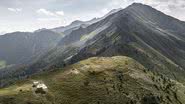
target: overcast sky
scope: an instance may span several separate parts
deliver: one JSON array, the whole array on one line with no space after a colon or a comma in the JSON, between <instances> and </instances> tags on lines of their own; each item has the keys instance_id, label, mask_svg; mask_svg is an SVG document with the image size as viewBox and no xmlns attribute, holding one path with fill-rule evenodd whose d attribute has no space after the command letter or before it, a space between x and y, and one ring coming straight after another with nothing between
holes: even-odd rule
<instances>
[{"instance_id":1,"label":"overcast sky","mask_svg":"<svg viewBox=\"0 0 185 104\"><path fill-rule=\"evenodd\" d=\"M95 17L100 17L104 15L110 11L110 10L118 8L124 8L134 2L144 3L145 4L150 5L155 8L167 14L177 18L181 20L185 21L185 0L0 0L0 34L5 32L22 31L32 31L41 28L51 28L66 25L75 20L89 20Z\"/></svg>"}]
</instances>

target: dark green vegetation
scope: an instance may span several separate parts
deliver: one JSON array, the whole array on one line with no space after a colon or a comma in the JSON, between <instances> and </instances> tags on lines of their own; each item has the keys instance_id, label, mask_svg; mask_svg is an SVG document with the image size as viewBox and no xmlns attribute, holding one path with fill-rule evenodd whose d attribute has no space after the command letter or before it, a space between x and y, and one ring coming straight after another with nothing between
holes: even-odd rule
<instances>
[{"instance_id":1,"label":"dark green vegetation","mask_svg":"<svg viewBox=\"0 0 185 104\"><path fill-rule=\"evenodd\" d=\"M0 103L5 104L67 104L137 104L183 104L185 96L184 92L185 90L185 86L176 81L175 81L163 76L164 75L155 74L149 71L140 64L134 60L127 57L117 56L118 57L106 58L101 57L97 58L91 58L87 60L81 61L76 64L66 67L65 69L39 75L34 76L24 81L22 81L9 88L3 89L0 90ZM32 81L41 80L48 86L48 91L44 94L35 94L32 89Z\"/></svg>"},{"instance_id":2,"label":"dark green vegetation","mask_svg":"<svg viewBox=\"0 0 185 104\"><path fill-rule=\"evenodd\" d=\"M10 54L16 56L26 57L25 61L7 68L5 68L0 70L0 87L8 86L13 83L13 85L4 89L0 90L1 98L1 103L10 103L14 102L19 104L24 103L30 104L45 103L87 104L87 103L98 104L114 104L114 103L118 104L123 102L126 104L178 104L184 104L184 97L185 89L184 90L185 77L185 22L178 20L152 8L146 5L136 3L124 9L113 11L101 18L85 22L79 21L74 21L71 25L50 30L40 30L36 32L38 36L44 31L47 33L52 33L48 36L55 37L48 41L49 37L44 38L43 41L36 41L38 47L34 49L35 45L27 46L26 47L27 52L39 52L37 53L32 53L30 58L19 53L23 52L15 49L14 47L9 49L17 50L15 52L6 50L6 48L0 48L4 51L11 52L20 54ZM31 87L33 80L42 80L48 87L48 92L44 95L35 94ZM21 79L27 80L20 83L14 82ZM112 57L114 58L89 58L91 57ZM11 63L4 58L0 59L5 61L9 64ZM46 74L36 75L45 71ZM11 35L5 35L1 38L8 37ZM42 50L41 46L48 46ZM25 43L33 40L28 39ZM21 40L22 38L26 35L21 35ZM89 59L85 61L81 61L81 60ZM114 56L121 56L119 57L113 57ZM33 50L38 49L38 51Z\"/></svg>"}]
</instances>

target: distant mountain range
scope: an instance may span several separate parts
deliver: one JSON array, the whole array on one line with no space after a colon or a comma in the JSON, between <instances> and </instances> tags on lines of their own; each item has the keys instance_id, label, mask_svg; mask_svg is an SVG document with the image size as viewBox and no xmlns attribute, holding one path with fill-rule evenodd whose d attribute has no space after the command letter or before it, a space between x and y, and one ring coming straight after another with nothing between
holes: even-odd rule
<instances>
[{"instance_id":1,"label":"distant mountain range","mask_svg":"<svg viewBox=\"0 0 185 104\"><path fill-rule=\"evenodd\" d=\"M48 30L44 29L31 33L23 33L19 32L7 34L0 37L0 60L6 61L7 67L1 69L0 72L1 87L8 85L16 80L23 79L35 74L45 71L49 71L67 66L88 58L93 57L103 57L122 56L126 56L134 59L141 64L146 68L151 71L155 73L164 75L164 76L183 83L185 82L185 63L185 22L179 20L169 16L149 6L141 4L135 3L124 9L117 9L112 11L108 14L101 18L95 18L89 21L76 21L72 22L69 26L64 27L60 27Z\"/></svg>"},{"instance_id":2,"label":"distant mountain range","mask_svg":"<svg viewBox=\"0 0 185 104\"><path fill-rule=\"evenodd\" d=\"M60 40L61 36L61 35L51 31L47 30L43 30L43 31L31 33L27 32L27 33L20 32L16 32L8 34L1 36L0 37L0 47L1 51L0 52L0 58L1 60L5 60L7 64L16 64L23 63L28 59L29 59L34 56L38 54L39 54L43 53L56 46L57 42Z\"/></svg>"},{"instance_id":3,"label":"distant mountain range","mask_svg":"<svg viewBox=\"0 0 185 104\"><path fill-rule=\"evenodd\" d=\"M66 35L70 34L73 30L79 29L81 27L85 27L83 28L90 26L90 25L99 21L114 13L115 13L121 10L121 8L117 9L114 9L109 12L109 13L104 16L100 18L94 18L91 20L87 21L83 21L77 20L71 23L70 25L66 26L58 27L50 30L58 33L64 33Z\"/></svg>"}]
</instances>

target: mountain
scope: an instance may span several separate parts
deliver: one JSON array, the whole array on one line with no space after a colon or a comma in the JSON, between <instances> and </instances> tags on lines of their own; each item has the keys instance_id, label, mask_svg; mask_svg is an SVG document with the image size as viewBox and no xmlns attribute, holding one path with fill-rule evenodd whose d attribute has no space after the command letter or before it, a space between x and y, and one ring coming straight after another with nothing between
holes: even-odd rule
<instances>
[{"instance_id":1,"label":"mountain","mask_svg":"<svg viewBox=\"0 0 185 104\"><path fill-rule=\"evenodd\" d=\"M18 35L6 35L0 36L0 49L4 49L0 53L3 54L0 59L0 65L3 69L0 70L0 86L3 87L8 86L8 87L0 89L0 103L4 104L8 103L23 104L38 104L42 103L47 104L57 104L61 103L68 104L129 104L184 104L185 94L184 78L185 72L185 22L179 20L169 16L149 6L137 3L134 3L126 8L116 11L114 10L100 19L96 18L87 25L87 22L79 21L74 21L71 25L64 27L59 27L57 31L53 30L47 30L43 29L32 33L12 33ZM24 64L18 66L5 69L7 63L10 64L19 62ZM40 88L35 88L33 83L39 83L44 87ZM11 58L3 58L6 56Z\"/></svg>"},{"instance_id":2,"label":"mountain","mask_svg":"<svg viewBox=\"0 0 185 104\"><path fill-rule=\"evenodd\" d=\"M61 35L48 30L45 30L41 31L32 33L26 32L17 32L11 33L4 35L0 36L0 50L1 48L0 55L0 60L4 60L5 61L7 65L12 65L16 64L25 63L30 59L35 56L45 52L52 48L56 46L57 43L60 39Z\"/></svg>"},{"instance_id":3,"label":"mountain","mask_svg":"<svg viewBox=\"0 0 185 104\"><path fill-rule=\"evenodd\" d=\"M185 65L184 67L185 55L185 44L184 33L185 23L174 18L166 15L165 14L150 7L146 5L136 3L114 14L109 16L103 20L86 28L80 29L74 32L76 36L79 32L79 37L75 36L75 40L73 34L68 35L68 39L74 42L80 41L80 37L86 37L91 36L85 43L85 45L76 55L71 58L70 62L73 63L77 62L82 59L84 59L95 56L112 56L121 55L128 56L136 60L149 69L154 71L158 73L162 73L167 76L179 80L184 81L184 71ZM100 31L96 32L98 28Z\"/></svg>"},{"instance_id":4,"label":"mountain","mask_svg":"<svg viewBox=\"0 0 185 104\"><path fill-rule=\"evenodd\" d=\"M78 29L82 27L88 27L88 26L93 24L107 17L108 16L121 10L121 8L117 8L119 9L114 9L109 12L109 13L104 16L100 18L94 18L88 21L83 21L77 20L72 22L70 25L59 27L52 29L50 30L58 33L63 33L64 35L68 35L69 34L73 31Z\"/></svg>"},{"instance_id":5,"label":"mountain","mask_svg":"<svg viewBox=\"0 0 185 104\"><path fill-rule=\"evenodd\" d=\"M11 86L5 89L0 89L0 104L39 104L41 103L46 104L107 104L167 104L184 104L185 93L183 93L185 90L185 86L178 82L170 79L162 75L153 73L136 61L130 58L122 56L117 56L115 57L95 57L85 60L84 60L60 70L33 76L33 77L17 83L13 86ZM32 82L38 82L42 82L47 89L42 91L37 91L34 87Z\"/></svg>"},{"instance_id":6,"label":"mountain","mask_svg":"<svg viewBox=\"0 0 185 104\"><path fill-rule=\"evenodd\" d=\"M135 3L124 9L119 11L107 16L107 17L89 26L85 27L81 27L78 29L73 31L62 39L59 43L56 49L52 52L43 57L39 62L52 58L52 62L53 66L57 66L61 67L64 63L71 64L90 57L99 56L104 56L109 57L111 56L122 55L130 57L136 60L149 69L157 73L161 73L171 78L184 82L184 74L185 48L185 33L185 24L184 22L169 16L149 6L141 4ZM59 57L53 57L55 56L61 56Z\"/></svg>"},{"instance_id":7,"label":"mountain","mask_svg":"<svg viewBox=\"0 0 185 104\"><path fill-rule=\"evenodd\" d=\"M10 82L7 80L11 80L11 78L13 83L15 81L12 79L17 79L25 78L26 72L25 74L24 70L19 70L39 59L39 57L55 47L58 43L62 37L62 34L59 34L55 32L45 29L41 30L39 30L32 33L30 32L18 32L10 33L0 36L0 80L0 87L7 85ZM19 78L17 77L20 76Z\"/></svg>"},{"instance_id":8,"label":"mountain","mask_svg":"<svg viewBox=\"0 0 185 104\"><path fill-rule=\"evenodd\" d=\"M156 74L160 74L166 77L176 81L180 83L184 83L185 67L184 63L185 61L185 22L179 20L169 16L149 6L141 4L135 3L124 9L114 12L91 24L87 26L81 26L78 28L73 30L69 29L70 32L62 38L55 43L57 43L56 47L55 47L41 55L35 60L28 65L20 68L16 68L7 72L0 72L3 73L0 77L2 86L5 83L13 82L16 80L26 78L38 73L45 71L47 72L73 64L82 60L87 59L91 57L103 57L122 56L126 56L131 58L135 60L141 64L147 69L151 71ZM81 21L77 21L71 24L80 25Z\"/></svg>"},{"instance_id":9,"label":"mountain","mask_svg":"<svg viewBox=\"0 0 185 104\"><path fill-rule=\"evenodd\" d=\"M50 29L55 32L62 33L66 33L64 34L71 33L67 31L71 30L72 31L79 28L83 23L84 25L84 22L82 21L77 20L73 22L69 25L67 26L58 27L53 29Z\"/></svg>"}]
</instances>

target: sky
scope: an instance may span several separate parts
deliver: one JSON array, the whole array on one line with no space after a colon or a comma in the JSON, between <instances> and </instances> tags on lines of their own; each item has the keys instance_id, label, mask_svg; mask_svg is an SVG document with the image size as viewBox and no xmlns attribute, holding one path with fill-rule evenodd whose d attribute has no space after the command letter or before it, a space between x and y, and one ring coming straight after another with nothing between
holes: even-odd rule
<instances>
[{"instance_id":1,"label":"sky","mask_svg":"<svg viewBox=\"0 0 185 104\"><path fill-rule=\"evenodd\" d=\"M73 21L76 20L82 20L84 21L89 20L96 17L100 17L108 13L110 10L120 8L124 8L131 4L135 2L149 5L169 15L179 19L183 21L185 21L185 0L0 0L0 34L17 31L32 31L43 28L51 28L68 25L69 24Z\"/></svg>"}]
</instances>

